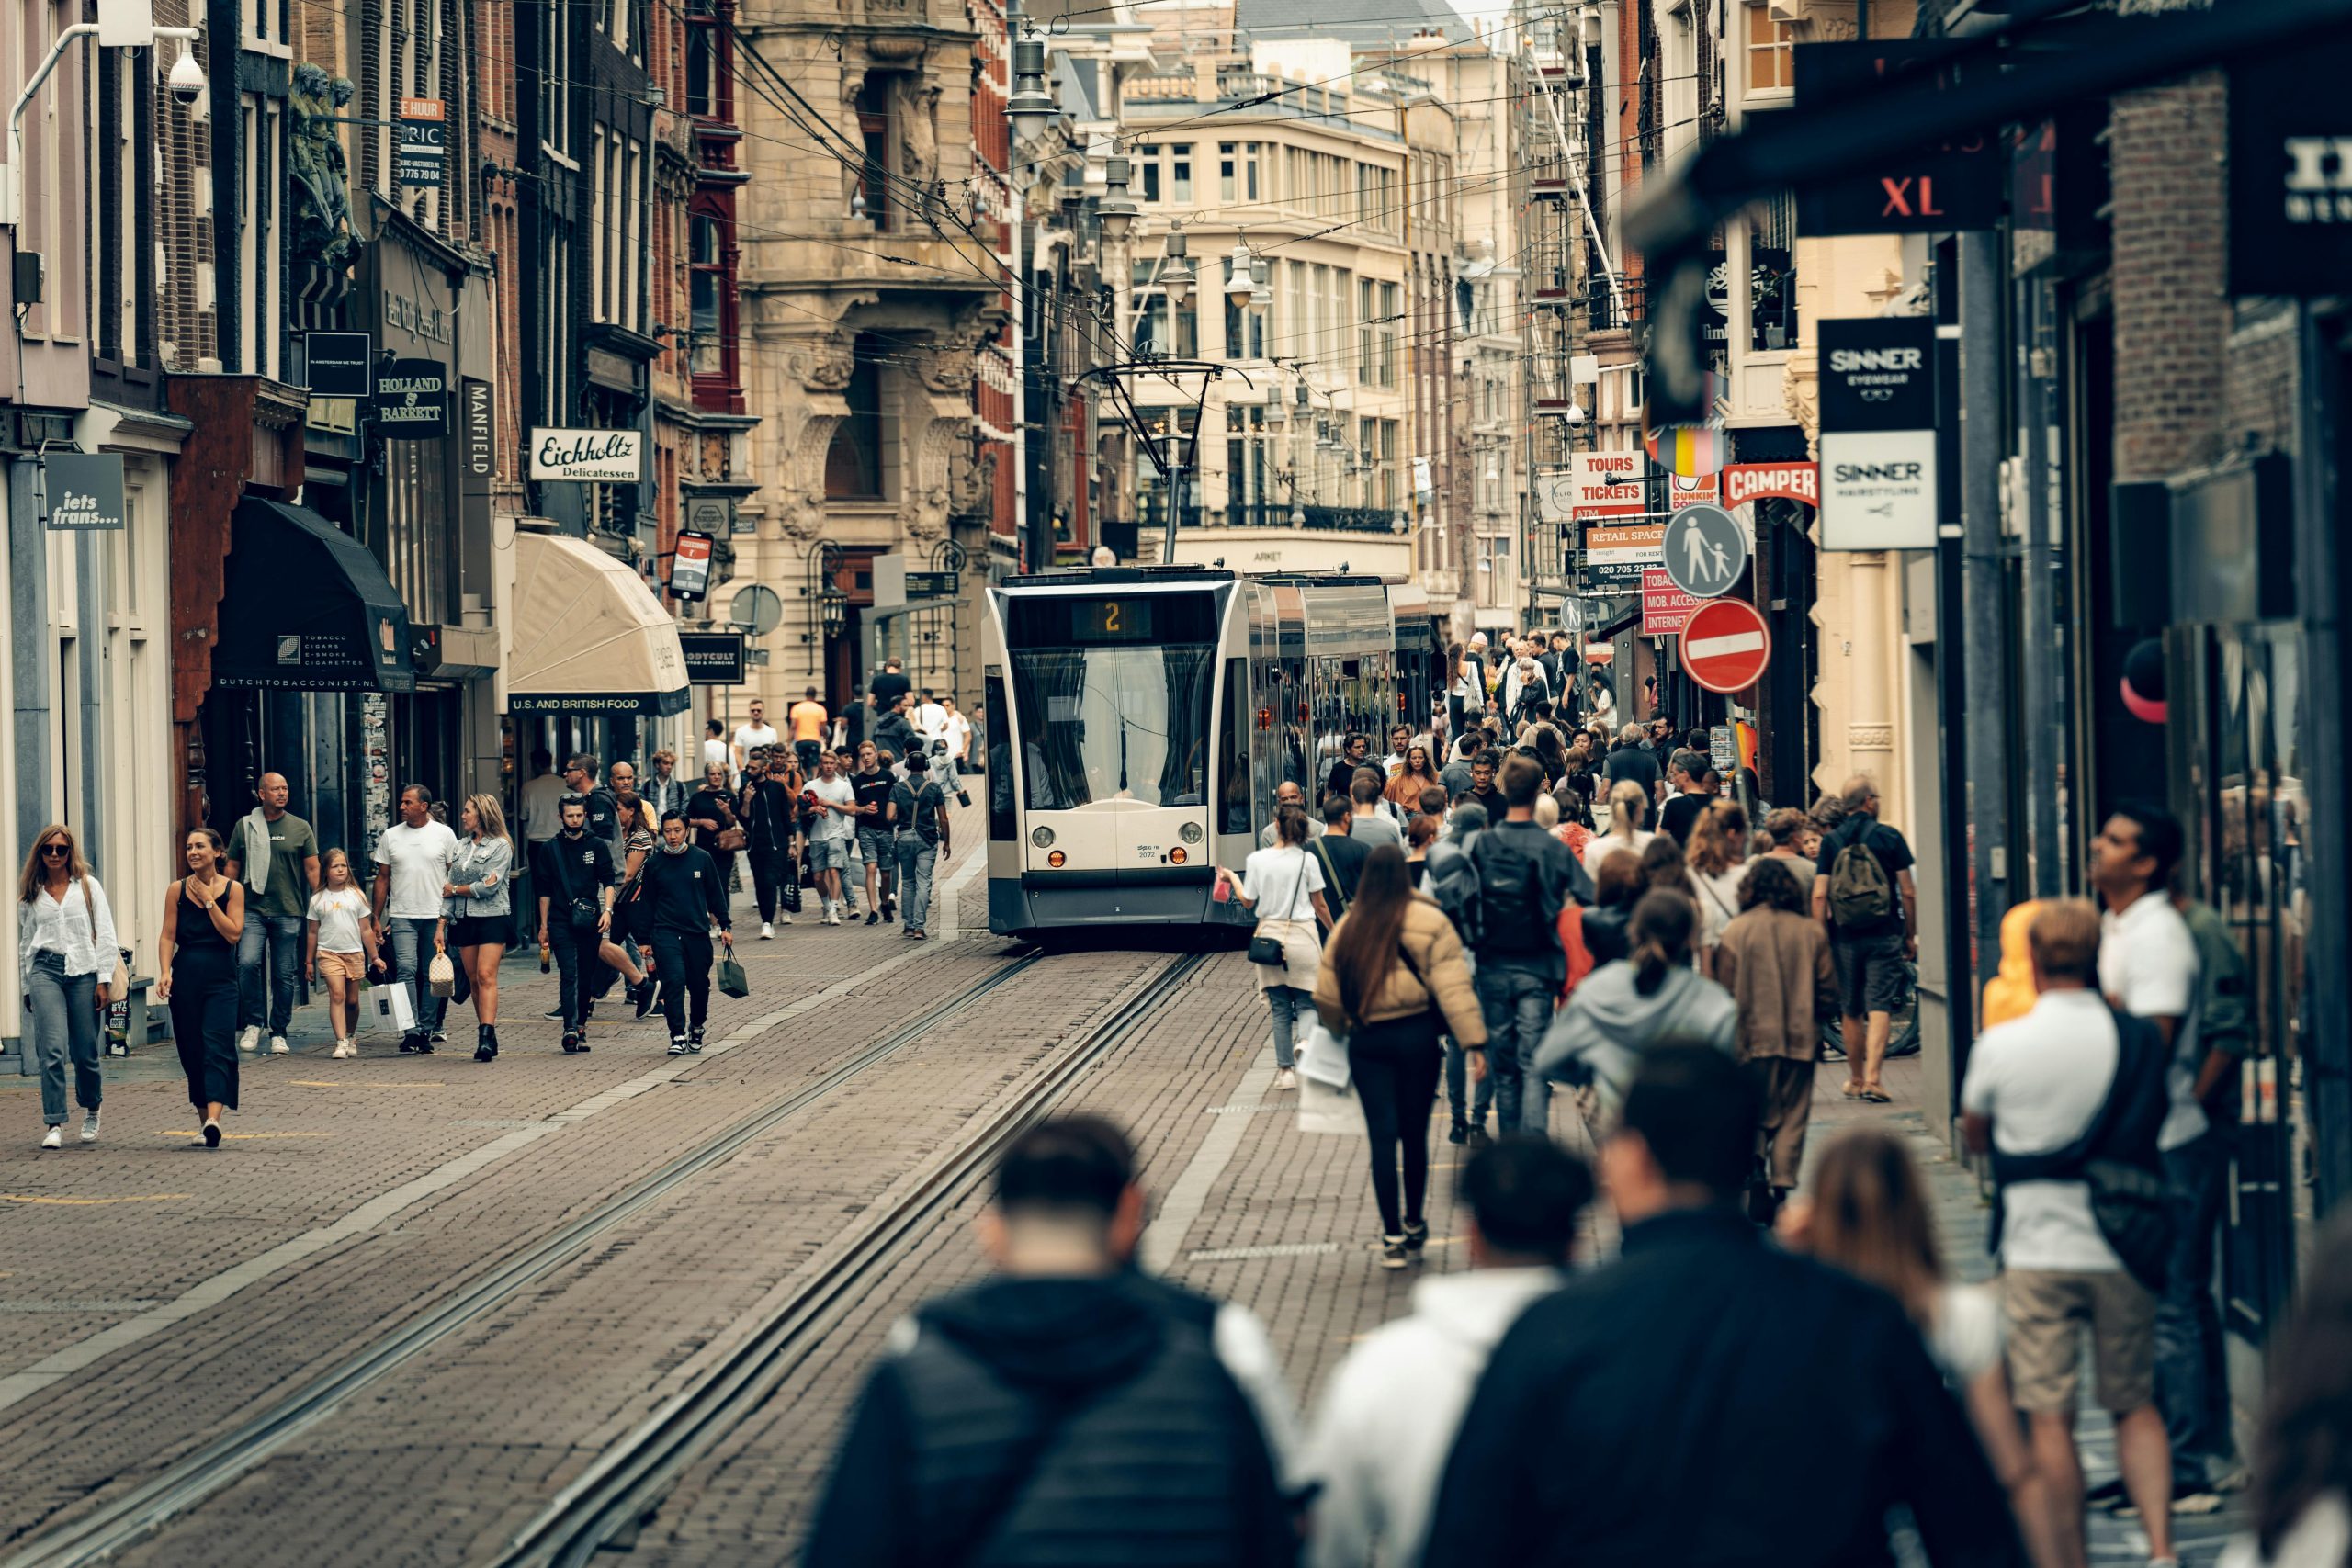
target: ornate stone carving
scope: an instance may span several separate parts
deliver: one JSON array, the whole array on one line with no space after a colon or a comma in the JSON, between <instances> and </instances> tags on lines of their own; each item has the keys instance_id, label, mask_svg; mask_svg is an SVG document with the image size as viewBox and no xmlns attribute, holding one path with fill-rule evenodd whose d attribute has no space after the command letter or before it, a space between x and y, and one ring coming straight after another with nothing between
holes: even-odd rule
<instances>
[{"instance_id":1,"label":"ornate stone carving","mask_svg":"<svg viewBox=\"0 0 2352 1568\"><path fill-rule=\"evenodd\" d=\"M293 190L292 256L333 272L346 269L356 255L356 243L350 227L347 160L334 118L354 97L354 85L345 78L331 78L317 65L306 62L294 69L291 102L293 116L287 160Z\"/></svg>"},{"instance_id":2,"label":"ornate stone carving","mask_svg":"<svg viewBox=\"0 0 2352 1568\"><path fill-rule=\"evenodd\" d=\"M1849 725L1849 750L1855 751L1891 751L1894 744L1892 725L1870 723L1857 723Z\"/></svg>"},{"instance_id":3,"label":"ornate stone carving","mask_svg":"<svg viewBox=\"0 0 2352 1568\"><path fill-rule=\"evenodd\" d=\"M995 446L977 441L957 455L951 479L950 510L956 518L987 518L991 514L998 455Z\"/></svg>"},{"instance_id":4,"label":"ornate stone carving","mask_svg":"<svg viewBox=\"0 0 2352 1568\"><path fill-rule=\"evenodd\" d=\"M928 44L922 38L892 34L879 34L866 39L866 52L876 61L886 62L893 68L902 68L922 61L928 53Z\"/></svg>"},{"instance_id":5,"label":"ornate stone carving","mask_svg":"<svg viewBox=\"0 0 2352 1568\"><path fill-rule=\"evenodd\" d=\"M899 98L901 173L916 186L927 188L937 180L939 166L937 118L942 88L924 77L911 75L899 79Z\"/></svg>"},{"instance_id":6,"label":"ornate stone carving","mask_svg":"<svg viewBox=\"0 0 2352 1568\"><path fill-rule=\"evenodd\" d=\"M786 355L786 374L815 392L838 392L848 385L855 364L853 344L845 334L834 333L798 343Z\"/></svg>"}]
</instances>

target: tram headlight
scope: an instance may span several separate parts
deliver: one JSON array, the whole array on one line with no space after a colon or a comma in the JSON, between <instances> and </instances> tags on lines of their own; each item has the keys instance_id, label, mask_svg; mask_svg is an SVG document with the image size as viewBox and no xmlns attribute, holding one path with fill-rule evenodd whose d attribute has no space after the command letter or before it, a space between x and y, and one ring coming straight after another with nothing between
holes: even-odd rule
<instances>
[{"instance_id":1,"label":"tram headlight","mask_svg":"<svg viewBox=\"0 0 2352 1568\"><path fill-rule=\"evenodd\" d=\"M1047 857L1047 863L1050 868L1060 868L1066 863L1066 856L1064 852L1059 851L1052 851Z\"/></svg>"},{"instance_id":2,"label":"tram headlight","mask_svg":"<svg viewBox=\"0 0 2352 1568\"><path fill-rule=\"evenodd\" d=\"M1056 842L1056 836L1049 827L1040 826L1034 830L1031 839L1034 846L1040 849L1048 849Z\"/></svg>"},{"instance_id":3,"label":"tram headlight","mask_svg":"<svg viewBox=\"0 0 2352 1568\"><path fill-rule=\"evenodd\" d=\"M1180 837L1184 843L1190 845L1197 845L1202 842L1204 836L1203 828L1196 822L1185 822L1180 829Z\"/></svg>"},{"instance_id":4,"label":"tram headlight","mask_svg":"<svg viewBox=\"0 0 2352 1568\"><path fill-rule=\"evenodd\" d=\"M1186 863L1187 857L1187 852L1183 847L1179 846L1171 849L1169 852L1169 857L1171 863L1181 865Z\"/></svg>"}]
</instances>

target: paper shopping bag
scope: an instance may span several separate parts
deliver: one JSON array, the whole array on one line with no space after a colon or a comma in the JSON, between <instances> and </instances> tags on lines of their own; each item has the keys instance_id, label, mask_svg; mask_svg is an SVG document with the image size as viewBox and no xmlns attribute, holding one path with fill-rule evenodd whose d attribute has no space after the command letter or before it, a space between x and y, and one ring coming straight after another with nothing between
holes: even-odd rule
<instances>
[{"instance_id":1,"label":"paper shopping bag","mask_svg":"<svg viewBox=\"0 0 2352 1568\"><path fill-rule=\"evenodd\" d=\"M366 994L371 1016L378 1026L405 1032L413 1031L416 1025L415 1013L408 987L405 983L374 986Z\"/></svg>"},{"instance_id":2,"label":"paper shopping bag","mask_svg":"<svg viewBox=\"0 0 2352 1568\"><path fill-rule=\"evenodd\" d=\"M1351 1089L1335 1089L1303 1075L1297 1082L1297 1124L1299 1133L1363 1137L1366 1135L1362 1111Z\"/></svg>"},{"instance_id":3,"label":"paper shopping bag","mask_svg":"<svg viewBox=\"0 0 2352 1568\"><path fill-rule=\"evenodd\" d=\"M730 955L719 959L717 969L717 985L724 996L740 998L748 996L748 983L741 964Z\"/></svg>"}]
</instances>

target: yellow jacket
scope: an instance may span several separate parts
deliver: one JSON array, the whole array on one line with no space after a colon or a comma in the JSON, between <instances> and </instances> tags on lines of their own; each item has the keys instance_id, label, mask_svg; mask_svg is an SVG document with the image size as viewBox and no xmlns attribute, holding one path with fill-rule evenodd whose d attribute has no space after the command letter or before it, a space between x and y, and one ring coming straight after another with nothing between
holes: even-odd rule
<instances>
[{"instance_id":1,"label":"yellow jacket","mask_svg":"<svg viewBox=\"0 0 2352 1568\"><path fill-rule=\"evenodd\" d=\"M1361 1021L1372 1024L1408 1017L1436 1008L1442 1012L1446 1031L1463 1046L1484 1045L1487 1033L1461 943L1451 920L1429 895L1413 893L1400 934L1400 946L1410 961L1394 964ZM1313 995L1319 1017L1334 1034L1345 1034L1352 1025L1343 1013L1332 955L1351 915L1342 917L1325 942Z\"/></svg>"}]
</instances>

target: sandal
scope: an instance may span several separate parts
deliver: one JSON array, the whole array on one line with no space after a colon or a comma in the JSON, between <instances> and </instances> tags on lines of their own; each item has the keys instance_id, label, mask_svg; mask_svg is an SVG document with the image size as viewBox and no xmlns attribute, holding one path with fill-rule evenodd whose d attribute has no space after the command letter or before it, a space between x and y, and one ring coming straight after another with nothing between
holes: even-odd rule
<instances>
[{"instance_id":1,"label":"sandal","mask_svg":"<svg viewBox=\"0 0 2352 1568\"><path fill-rule=\"evenodd\" d=\"M1881 1088L1873 1086L1866 1086L1860 1092L1860 1098L1868 1102L1882 1104L1891 1103L1891 1097Z\"/></svg>"},{"instance_id":2,"label":"sandal","mask_svg":"<svg viewBox=\"0 0 2352 1568\"><path fill-rule=\"evenodd\" d=\"M1864 1089L1862 1086L1849 1081L1841 1087L1842 1098L1849 1100L1861 1100L1864 1096Z\"/></svg>"}]
</instances>

